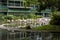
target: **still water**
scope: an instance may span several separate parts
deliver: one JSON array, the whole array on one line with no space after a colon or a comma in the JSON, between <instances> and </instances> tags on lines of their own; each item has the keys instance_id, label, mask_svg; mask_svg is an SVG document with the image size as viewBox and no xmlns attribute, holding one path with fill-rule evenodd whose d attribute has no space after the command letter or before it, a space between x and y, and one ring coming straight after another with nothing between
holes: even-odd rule
<instances>
[{"instance_id":1,"label":"still water","mask_svg":"<svg viewBox=\"0 0 60 40\"><path fill-rule=\"evenodd\" d=\"M19 31L13 32L5 30L0 30L0 40L51 40L52 38L52 34L47 32L43 32L31 31Z\"/></svg>"}]
</instances>

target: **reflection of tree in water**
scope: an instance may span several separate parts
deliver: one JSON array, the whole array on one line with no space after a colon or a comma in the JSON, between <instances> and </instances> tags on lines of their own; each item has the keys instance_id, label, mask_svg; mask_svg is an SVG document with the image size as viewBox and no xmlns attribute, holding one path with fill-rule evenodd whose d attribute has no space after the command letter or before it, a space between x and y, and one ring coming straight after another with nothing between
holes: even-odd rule
<instances>
[{"instance_id":1,"label":"reflection of tree in water","mask_svg":"<svg viewBox=\"0 0 60 40\"><path fill-rule=\"evenodd\" d=\"M30 36L30 32L28 30L26 33L27 38L28 37ZM28 24L27 23L26 29L31 29L31 26Z\"/></svg>"},{"instance_id":2,"label":"reflection of tree in water","mask_svg":"<svg viewBox=\"0 0 60 40\"><path fill-rule=\"evenodd\" d=\"M1 40L6 40L7 38L8 33L7 35L8 31L6 30L1 30L0 32L1 32L0 36L1 34Z\"/></svg>"},{"instance_id":3,"label":"reflection of tree in water","mask_svg":"<svg viewBox=\"0 0 60 40\"><path fill-rule=\"evenodd\" d=\"M5 33L3 34L2 32L2 35L1 40L6 40L7 38L7 34Z\"/></svg>"}]
</instances>

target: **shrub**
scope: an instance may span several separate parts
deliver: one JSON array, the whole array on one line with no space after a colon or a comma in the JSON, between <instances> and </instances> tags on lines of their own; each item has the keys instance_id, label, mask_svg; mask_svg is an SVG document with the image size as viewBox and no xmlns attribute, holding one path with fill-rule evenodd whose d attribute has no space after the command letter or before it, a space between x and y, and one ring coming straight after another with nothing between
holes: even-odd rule
<instances>
[{"instance_id":1,"label":"shrub","mask_svg":"<svg viewBox=\"0 0 60 40\"><path fill-rule=\"evenodd\" d=\"M56 12L58 13L54 13L52 16L50 23L52 25L60 25L60 13Z\"/></svg>"},{"instance_id":2,"label":"shrub","mask_svg":"<svg viewBox=\"0 0 60 40\"><path fill-rule=\"evenodd\" d=\"M9 15L5 16L5 19L12 20L14 16L12 15Z\"/></svg>"},{"instance_id":3,"label":"shrub","mask_svg":"<svg viewBox=\"0 0 60 40\"><path fill-rule=\"evenodd\" d=\"M54 26L50 25L43 25L45 26L41 26L34 28L31 29L38 30L55 30L56 28Z\"/></svg>"}]
</instances>

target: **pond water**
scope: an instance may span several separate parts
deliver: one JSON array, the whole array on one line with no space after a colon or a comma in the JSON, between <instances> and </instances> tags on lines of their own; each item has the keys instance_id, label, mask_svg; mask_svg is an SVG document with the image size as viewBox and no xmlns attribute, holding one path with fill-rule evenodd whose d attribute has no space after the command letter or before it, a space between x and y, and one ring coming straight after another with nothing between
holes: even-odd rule
<instances>
[{"instance_id":1,"label":"pond water","mask_svg":"<svg viewBox=\"0 0 60 40\"><path fill-rule=\"evenodd\" d=\"M5 30L0 30L0 40L51 40L52 38L52 37L51 33L45 32L39 32L35 31L37 32L33 31L32 32L26 31L22 31L16 32L12 32Z\"/></svg>"}]
</instances>

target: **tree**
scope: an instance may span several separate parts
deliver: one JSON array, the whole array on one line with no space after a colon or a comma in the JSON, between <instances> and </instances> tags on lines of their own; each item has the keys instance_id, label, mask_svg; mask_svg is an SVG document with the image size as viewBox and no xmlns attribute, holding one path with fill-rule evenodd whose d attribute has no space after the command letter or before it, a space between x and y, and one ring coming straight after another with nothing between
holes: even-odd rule
<instances>
[{"instance_id":1,"label":"tree","mask_svg":"<svg viewBox=\"0 0 60 40\"><path fill-rule=\"evenodd\" d=\"M25 0L26 2L26 6L32 6L37 5L38 4L38 0ZM36 4L35 3L36 1Z\"/></svg>"},{"instance_id":2,"label":"tree","mask_svg":"<svg viewBox=\"0 0 60 40\"><path fill-rule=\"evenodd\" d=\"M60 25L60 13L58 11L56 14L55 12L52 16L50 23L52 25Z\"/></svg>"},{"instance_id":3,"label":"tree","mask_svg":"<svg viewBox=\"0 0 60 40\"><path fill-rule=\"evenodd\" d=\"M52 9L55 10L55 9L60 10L60 0L24 0L26 1L26 5L31 5L31 6L35 5L36 6L38 11L40 12L42 10L46 9L47 7Z\"/></svg>"},{"instance_id":4,"label":"tree","mask_svg":"<svg viewBox=\"0 0 60 40\"><path fill-rule=\"evenodd\" d=\"M26 2L25 3L26 5L24 6L35 7L33 8L37 10L35 11L39 10L36 8L40 5L39 4L38 0L25 0Z\"/></svg>"},{"instance_id":5,"label":"tree","mask_svg":"<svg viewBox=\"0 0 60 40\"><path fill-rule=\"evenodd\" d=\"M48 7L49 8L53 9L57 9L60 10L60 0L38 0L40 3L40 8L42 8L38 10L43 10Z\"/></svg>"}]
</instances>

